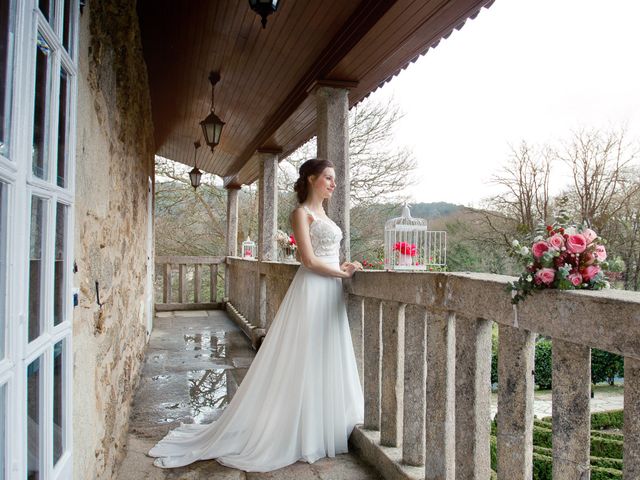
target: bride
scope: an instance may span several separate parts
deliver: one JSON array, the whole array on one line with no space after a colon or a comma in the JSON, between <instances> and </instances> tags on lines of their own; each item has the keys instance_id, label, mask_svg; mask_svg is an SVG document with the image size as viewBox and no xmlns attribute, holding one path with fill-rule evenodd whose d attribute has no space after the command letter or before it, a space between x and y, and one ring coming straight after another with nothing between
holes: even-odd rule
<instances>
[{"instance_id":1,"label":"bride","mask_svg":"<svg viewBox=\"0 0 640 480\"><path fill-rule=\"evenodd\" d=\"M357 369L342 291L342 278L349 278L362 267L358 262L338 264L339 247L342 236L341 230L324 212L323 201L330 198L335 187L335 172L331 161L312 159L302 164L294 187L300 204L291 214L291 222L298 247L301 264L263 342L235 395L220 417L210 425L184 424L170 432L148 452L150 456L157 457L153 464L165 468L180 467L199 460L215 459L223 465L246 471L266 472L281 468L300 460L312 463L320 458L346 452L348 438L355 425L363 421L363 396Z\"/></svg>"}]
</instances>

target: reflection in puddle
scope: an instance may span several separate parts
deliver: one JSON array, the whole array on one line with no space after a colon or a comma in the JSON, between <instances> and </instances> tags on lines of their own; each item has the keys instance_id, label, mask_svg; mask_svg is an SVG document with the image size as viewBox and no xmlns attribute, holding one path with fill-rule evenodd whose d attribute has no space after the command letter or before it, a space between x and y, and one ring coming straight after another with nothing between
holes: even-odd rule
<instances>
[{"instance_id":1,"label":"reflection in puddle","mask_svg":"<svg viewBox=\"0 0 640 480\"><path fill-rule=\"evenodd\" d=\"M205 370L194 370L189 372L187 377L189 384L189 404L194 421L194 423L202 423L207 421L215 410L222 409L228 404L230 399L235 393L237 385L230 370L224 369L209 369Z\"/></svg>"},{"instance_id":2,"label":"reflection in puddle","mask_svg":"<svg viewBox=\"0 0 640 480\"><path fill-rule=\"evenodd\" d=\"M198 351L202 350L211 352L211 354L202 354L196 355L196 359L203 357L223 359L227 358L228 353L224 333L217 332L212 336L210 331L205 331L205 332L193 334L185 334L184 337L186 351Z\"/></svg>"}]
</instances>

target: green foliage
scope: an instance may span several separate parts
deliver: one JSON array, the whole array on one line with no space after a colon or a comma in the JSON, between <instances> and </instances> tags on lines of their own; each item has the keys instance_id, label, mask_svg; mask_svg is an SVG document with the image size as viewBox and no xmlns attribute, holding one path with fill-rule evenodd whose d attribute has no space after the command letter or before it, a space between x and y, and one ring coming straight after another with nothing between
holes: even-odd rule
<instances>
[{"instance_id":1,"label":"green foliage","mask_svg":"<svg viewBox=\"0 0 640 480\"><path fill-rule=\"evenodd\" d=\"M614 380L616 376L624 376L624 362L623 357L612 353L596 349L592 349L591 354L591 379L594 384L606 381L611 385L614 385Z\"/></svg>"},{"instance_id":2,"label":"green foliage","mask_svg":"<svg viewBox=\"0 0 640 480\"><path fill-rule=\"evenodd\" d=\"M601 412L596 412L591 415L591 430L609 429L613 428L618 429L622 429L623 425L623 410L611 410L613 411Z\"/></svg>"},{"instance_id":3,"label":"green foliage","mask_svg":"<svg viewBox=\"0 0 640 480\"><path fill-rule=\"evenodd\" d=\"M542 338L536 342L535 351L535 383L541 389L550 389L552 385L552 345L550 340Z\"/></svg>"}]
</instances>

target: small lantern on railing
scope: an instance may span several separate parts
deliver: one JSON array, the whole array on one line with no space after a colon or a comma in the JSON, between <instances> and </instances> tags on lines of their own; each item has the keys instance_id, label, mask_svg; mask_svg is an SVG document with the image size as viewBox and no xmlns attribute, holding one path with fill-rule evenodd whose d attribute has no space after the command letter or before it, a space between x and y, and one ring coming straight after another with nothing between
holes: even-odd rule
<instances>
[{"instance_id":1,"label":"small lantern on railing","mask_svg":"<svg viewBox=\"0 0 640 480\"><path fill-rule=\"evenodd\" d=\"M432 270L446 266L446 231L429 231L426 220L412 217L408 206L404 205L401 216L387 221L385 227L384 262L386 269L411 271Z\"/></svg>"},{"instance_id":2,"label":"small lantern on railing","mask_svg":"<svg viewBox=\"0 0 640 480\"><path fill-rule=\"evenodd\" d=\"M246 240L242 244L242 257L246 259L256 259L256 243L251 240L249 235Z\"/></svg>"}]
</instances>

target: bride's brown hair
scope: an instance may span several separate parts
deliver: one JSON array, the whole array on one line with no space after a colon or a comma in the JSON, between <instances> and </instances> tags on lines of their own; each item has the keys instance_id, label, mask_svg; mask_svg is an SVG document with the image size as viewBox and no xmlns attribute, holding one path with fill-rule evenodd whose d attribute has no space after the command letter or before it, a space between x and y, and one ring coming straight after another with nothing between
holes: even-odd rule
<instances>
[{"instance_id":1,"label":"bride's brown hair","mask_svg":"<svg viewBox=\"0 0 640 480\"><path fill-rule=\"evenodd\" d=\"M331 161L323 159L311 159L304 162L299 169L299 176L294 185L294 190L297 194L299 203L303 203L307 199L309 191L309 184L308 179L312 176L316 176L322 173L325 168L335 168L333 163Z\"/></svg>"}]
</instances>

